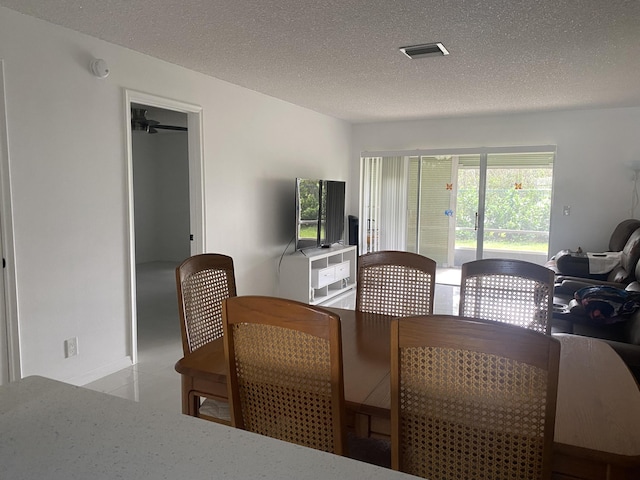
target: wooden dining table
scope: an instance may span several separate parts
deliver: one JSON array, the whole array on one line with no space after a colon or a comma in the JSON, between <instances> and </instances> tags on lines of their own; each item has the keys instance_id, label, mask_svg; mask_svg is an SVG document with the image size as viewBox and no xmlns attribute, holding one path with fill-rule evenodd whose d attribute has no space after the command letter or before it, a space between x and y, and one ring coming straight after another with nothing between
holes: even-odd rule
<instances>
[{"instance_id":1,"label":"wooden dining table","mask_svg":"<svg viewBox=\"0 0 640 480\"><path fill-rule=\"evenodd\" d=\"M554 442L554 479L612 480L640 478L640 391L634 378L620 358L608 344L593 338L564 334L554 335L561 343L561 353ZM335 308L327 308L341 317L344 388L349 423L360 436L388 437L390 430L390 322L392 317ZM179 360L174 368L182 377L182 413L198 416L200 397L215 397L223 399L227 398L226 377L227 368L222 340L218 339L203 346Z\"/></svg>"}]
</instances>

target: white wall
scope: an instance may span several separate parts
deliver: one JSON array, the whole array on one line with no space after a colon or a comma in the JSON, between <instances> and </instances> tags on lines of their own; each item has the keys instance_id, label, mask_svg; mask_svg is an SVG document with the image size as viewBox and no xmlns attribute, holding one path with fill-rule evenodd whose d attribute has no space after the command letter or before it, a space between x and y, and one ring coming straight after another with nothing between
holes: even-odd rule
<instances>
[{"instance_id":1,"label":"white wall","mask_svg":"<svg viewBox=\"0 0 640 480\"><path fill-rule=\"evenodd\" d=\"M235 260L238 293L275 294L277 260L294 231L293 204L295 176L343 179L349 181L350 126L346 123L269 97L5 9L0 7L0 59L5 60L9 162L11 167L22 375L36 374L80 383L120 368L127 362L129 338L127 248L127 209L124 87L203 107L206 204L206 251L230 254ZM92 77L87 66L93 56L105 59L111 68L110 76L103 80ZM79 356L65 360L63 340L75 336L79 337Z\"/></svg>"},{"instance_id":2,"label":"white wall","mask_svg":"<svg viewBox=\"0 0 640 480\"><path fill-rule=\"evenodd\" d=\"M190 255L190 223L188 149L187 132L162 133L151 135L142 131L132 132L132 147L134 184L136 263L157 262L170 262L179 263Z\"/></svg>"},{"instance_id":3,"label":"white wall","mask_svg":"<svg viewBox=\"0 0 640 480\"><path fill-rule=\"evenodd\" d=\"M187 132L176 132L164 134L148 135L152 137L159 137L157 143L160 150L157 157L160 163L158 188L159 187L157 206L156 210L159 236L156 240L159 246L159 256L154 260L180 262L189 257L190 253L189 184L188 151L188 143Z\"/></svg>"},{"instance_id":4,"label":"white wall","mask_svg":"<svg viewBox=\"0 0 640 480\"><path fill-rule=\"evenodd\" d=\"M364 151L510 146L557 145L550 239L550 254L562 249L582 247L588 251L600 251L607 247L609 238L617 223L630 216L633 174L626 164L640 160L640 108L611 109L450 119L440 119L393 123L361 124L353 126L352 149L352 178L359 178L359 154ZM351 210L357 210L358 193L352 189L350 193ZM571 206L571 216L562 216L562 210L565 205Z\"/></svg>"}]
</instances>

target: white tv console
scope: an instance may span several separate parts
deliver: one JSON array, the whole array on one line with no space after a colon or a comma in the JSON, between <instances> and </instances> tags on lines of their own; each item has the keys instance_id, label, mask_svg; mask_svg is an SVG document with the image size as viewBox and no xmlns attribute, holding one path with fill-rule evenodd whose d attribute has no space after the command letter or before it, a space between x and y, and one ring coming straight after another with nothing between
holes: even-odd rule
<instances>
[{"instance_id":1,"label":"white tv console","mask_svg":"<svg viewBox=\"0 0 640 480\"><path fill-rule=\"evenodd\" d=\"M320 305L344 293L355 289L357 274L357 253L356 246L337 246L329 248L316 248L299 251L283 257L280 269L279 296L314 305Z\"/></svg>"}]
</instances>

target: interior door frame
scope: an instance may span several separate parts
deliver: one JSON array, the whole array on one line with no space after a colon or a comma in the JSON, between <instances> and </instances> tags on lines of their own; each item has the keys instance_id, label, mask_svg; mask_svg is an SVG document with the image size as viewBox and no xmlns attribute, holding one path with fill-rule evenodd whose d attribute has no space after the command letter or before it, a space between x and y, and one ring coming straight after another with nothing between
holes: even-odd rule
<instances>
[{"instance_id":1,"label":"interior door frame","mask_svg":"<svg viewBox=\"0 0 640 480\"><path fill-rule=\"evenodd\" d=\"M190 203L191 255L199 254L204 252L205 239L205 201L203 147L202 107L187 103L133 90L124 89L125 113L126 156L127 162L126 174L127 194L128 252L129 290L129 303L128 314L130 329L129 351L133 365L138 363L137 332L137 317L135 238L133 164L131 121L131 104L141 104L175 111L187 114L188 143L189 191Z\"/></svg>"},{"instance_id":2,"label":"interior door frame","mask_svg":"<svg viewBox=\"0 0 640 480\"><path fill-rule=\"evenodd\" d=\"M16 278L13 219L8 140L8 125L6 115L6 100L4 70L4 61L0 58L0 202L0 256L5 260L0 277L0 328L3 332L0 339L4 344L0 346L0 354L4 357L0 361L0 384L4 384L4 380L13 381L19 380L22 375Z\"/></svg>"}]
</instances>

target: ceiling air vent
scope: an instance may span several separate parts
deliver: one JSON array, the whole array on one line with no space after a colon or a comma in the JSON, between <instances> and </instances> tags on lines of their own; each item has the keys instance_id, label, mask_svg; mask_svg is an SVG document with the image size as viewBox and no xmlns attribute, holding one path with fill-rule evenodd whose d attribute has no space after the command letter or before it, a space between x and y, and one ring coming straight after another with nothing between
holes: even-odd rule
<instances>
[{"instance_id":1,"label":"ceiling air vent","mask_svg":"<svg viewBox=\"0 0 640 480\"><path fill-rule=\"evenodd\" d=\"M427 44L404 47L400 48L400 51L410 58L413 59L432 56L438 56L449 55L449 53L442 43L430 43L432 44Z\"/></svg>"}]
</instances>

